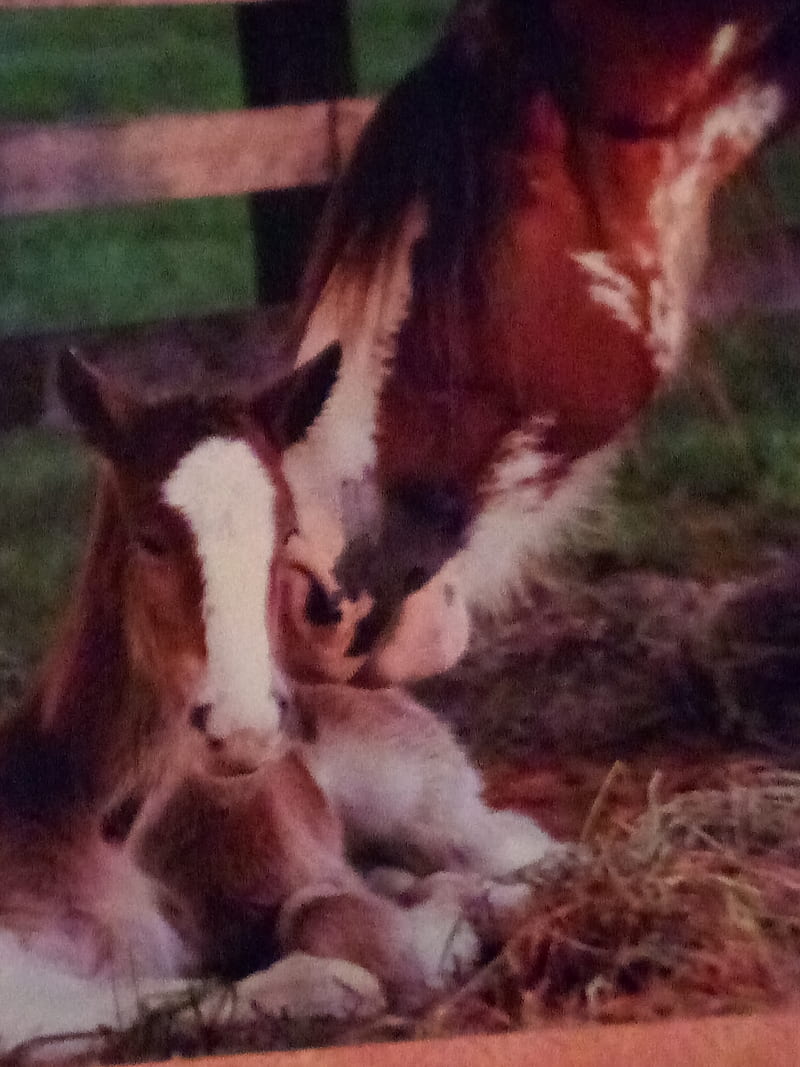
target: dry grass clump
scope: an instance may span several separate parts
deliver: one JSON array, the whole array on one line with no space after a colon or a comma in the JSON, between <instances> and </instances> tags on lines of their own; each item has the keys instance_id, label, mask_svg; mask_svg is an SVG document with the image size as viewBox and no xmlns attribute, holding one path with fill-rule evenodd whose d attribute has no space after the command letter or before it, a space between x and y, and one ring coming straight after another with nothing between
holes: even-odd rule
<instances>
[{"instance_id":1,"label":"dry grass clump","mask_svg":"<svg viewBox=\"0 0 800 1067\"><path fill-rule=\"evenodd\" d=\"M647 808L628 826L621 812L603 806L603 789L585 830L589 856L559 879L540 888L530 913L496 959L461 991L439 1006L422 1025L423 1032L446 1034L471 1029L518 1029L566 1018L601 1021L644 1020L663 1016L750 1010L778 1003L800 991L800 775L773 771L748 786L688 792L660 802L658 775L653 778Z\"/></svg>"}]
</instances>

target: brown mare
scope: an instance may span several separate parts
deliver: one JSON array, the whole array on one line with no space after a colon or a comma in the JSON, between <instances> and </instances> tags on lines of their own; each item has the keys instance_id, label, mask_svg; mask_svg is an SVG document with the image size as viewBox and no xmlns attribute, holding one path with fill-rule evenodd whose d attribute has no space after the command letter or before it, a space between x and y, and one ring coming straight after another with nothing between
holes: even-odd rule
<instances>
[{"instance_id":1,"label":"brown mare","mask_svg":"<svg viewBox=\"0 0 800 1067\"><path fill-rule=\"evenodd\" d=\"M686 346L693 294L704 263L711 196L756 150L794 121L800 96L800 3L781 0L462 0L433 56L389 94L363 136L333 202L307 277L295 338L301 364L333 339L344 347L337 395L304 441L288 453L285 467L303 529L317 536L316 553L338 577L327 590L334 605L367 590L377 601L369 619L361 621L338 671L372 681L424 676L449 666L465 649L471 612L510 610L532 557L551 551L565 522L603 481L637 417L679 366ZM391 648L383 648L380 635L392 632ZM361 669L371 649L372 670Z\"/></svg>"},{"instance_id":2,"label":"brown mare","mask_svg":"<svg viewBox=\"0 0 800 1067\"><path fill-rule=\"evenodd\" d=\"M527 818L485 808L477 775L449 734L427 711L404 695L322 686L297 690L294 711L306 740L289 738L281 723L282 679L276 635L288 609L280 600L282 557L284 543L297 541L292 505L280 469L280 452L306 432L333 389L341 353L334 345L284 382L249 401L184 399L154 404L139 403L72 356L61 361L60 382L67 408L99 457L100 477L90 546L65 631L27 705L0 733L0 1041L3 1046L55 1031L81 1031L130 1021L140 998L174 994L169 980L213 973L240 976L285 959L245 980L239 1010L326 1014L381 1009L385 996L395 1006L415 1007L476 962L481 936L497 937L496 924L525 897L524 887L497 887L491 880L539 858L551 843ZM350 863L349 850L381 850L422 874L450 868L462 877L433 880L401 904L377 894ZM464 914L490 893L495 905L477 932ZM406 894L409 880L377 873L374 884Z\"/></svg>"}]
</instances>

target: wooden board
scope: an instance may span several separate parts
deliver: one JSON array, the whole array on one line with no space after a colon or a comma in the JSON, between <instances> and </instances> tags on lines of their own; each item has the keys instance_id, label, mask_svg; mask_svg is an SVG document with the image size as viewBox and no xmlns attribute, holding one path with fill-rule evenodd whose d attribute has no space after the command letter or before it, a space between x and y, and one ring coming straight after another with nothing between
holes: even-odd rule
<instances>
[{"instance_id":1,"label":"wooden board","mask_svg":"<svg viewBox=\"0 0 800 1067\"><path fill-rule=\"evenodd\" d=\"M800 1062L800 1014L796 1013L771 1014L618 1026L576 1026L500 1036L473 1036L454 1039L265 1054L192 1059L191 1067L410 1067L524 1067L796 1067Z\"/></svg>"},{"instance_id":2,"label":"wooden board","mask_svg":"<svg viewBox=\"0 0 800 1067\"><path fill-rule=\"evenodd\" d=\"M349 155L361 130L374 109L375 100L351 99L275 108L193 115L172 115L94 124L0 125L0 215L21 214L131 202L238 194L324 184L335 176L340 161Z\"/></svg>"},{"instance_id":3,"label":"wooden board","mask_svg":"<svg viewBox=\"0 0 800 1067\"><path fill-rule=\"evenodd\" d=\"M105 7L133 7L202 4L220 3L224 4L239 3L252 3L259 2L264 3L275 2L275 0L0 0L0 10L32 10L66 8ZM291 0L296 3L313 3L315 0Z\"/></svg>"}]
</instances>

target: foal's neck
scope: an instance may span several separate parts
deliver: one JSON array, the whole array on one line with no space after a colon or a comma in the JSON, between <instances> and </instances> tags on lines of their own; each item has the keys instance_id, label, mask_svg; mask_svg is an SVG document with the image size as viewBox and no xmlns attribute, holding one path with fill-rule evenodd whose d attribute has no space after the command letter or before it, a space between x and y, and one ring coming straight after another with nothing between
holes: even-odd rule
<instances>
[{"instance_id":1,"label":"foal's neck","mask_svg":"<svg viewBox=\"0 0 800 1067\"><path fill-rule=\"evenodd\" d=\"M62 631L23 710L0 735L0 808L24 816L67 815L76 808L101 810L135 781L139 772L140 754L155 741L158 730L159 709L152 688L135 678L130 665L124 627L124 581L126 542L115 490L107 473L100 476L93 524L83 568Z\"/></svg>"}]
</instances>

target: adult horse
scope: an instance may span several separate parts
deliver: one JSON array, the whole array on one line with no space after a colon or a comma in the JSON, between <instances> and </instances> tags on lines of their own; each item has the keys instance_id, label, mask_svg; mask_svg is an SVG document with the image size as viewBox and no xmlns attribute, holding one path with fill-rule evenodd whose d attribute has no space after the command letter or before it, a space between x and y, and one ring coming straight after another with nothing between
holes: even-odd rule
<instances>
[{"instance_id":1,"label":"adult horse","mask_svg":"<svg viewBox=\"0 0 800 1067\"><path fill-rule=\"evenodd\" d=\"M338 393L306 439L288 453L285 467L304 530L318 530L318 550L336 576L328 591L333 606L366 590L376 599L372 614L353 634L348 671L356 673L366 650L373 650L372 680L421 676L452 664L465 647L468 614L477 609L501 613L511 605L532 557L550 550L562 525L602 482L637 417L680 365L688 334L693 294L704 260L712 194L763 144L794 120L800 95L800 6L796 0L462 0L433 56L390 93L366 130L333 200L307 276L294 339L300 364L335 339L344 352ZM309 613L308 628L326 623L319 611ZM352 495L359 482L375 490ZM391 649L380 642L391 631Z\"/></svg>"},{"instance_id":2,"label":"adult horse","mask_svg":"<svg viewBox=\"0 0 800 1067\"><path fill-rule=\"evenodd\" d=\"M341 353L333 345L286 381L246 401L181 399L144 405L71 356L61 361L60 384L66 406L99 457L100 475L95 518L85 565L63 634L25 707L0 730L0 1041L3 1045L56 1031L86 1031L130 1021L141 998L173 996L191 975L251 975L240 989L240 1012L328 1014L390 1004L416 1007L475 962L481 943L463 910L494 888L482 876L504 875L542 855L551 842L526 818L484 808L477 775L444 727L408 697L323 687L298 692L296 714L307 739L290 737L282 719L282 684L276 631L282 616L280 570L285 542L295 539L293 507L280 470L280 452L306 432L334 386ZM407 908L377 894L351 864L345 842L414 851L424 872L447 867L477 875L448 887L447 898L422 893ZM498 887L504 911L522 898ZM372 723L377 701L381 729Z\"/></svg>"}]
</instances>

